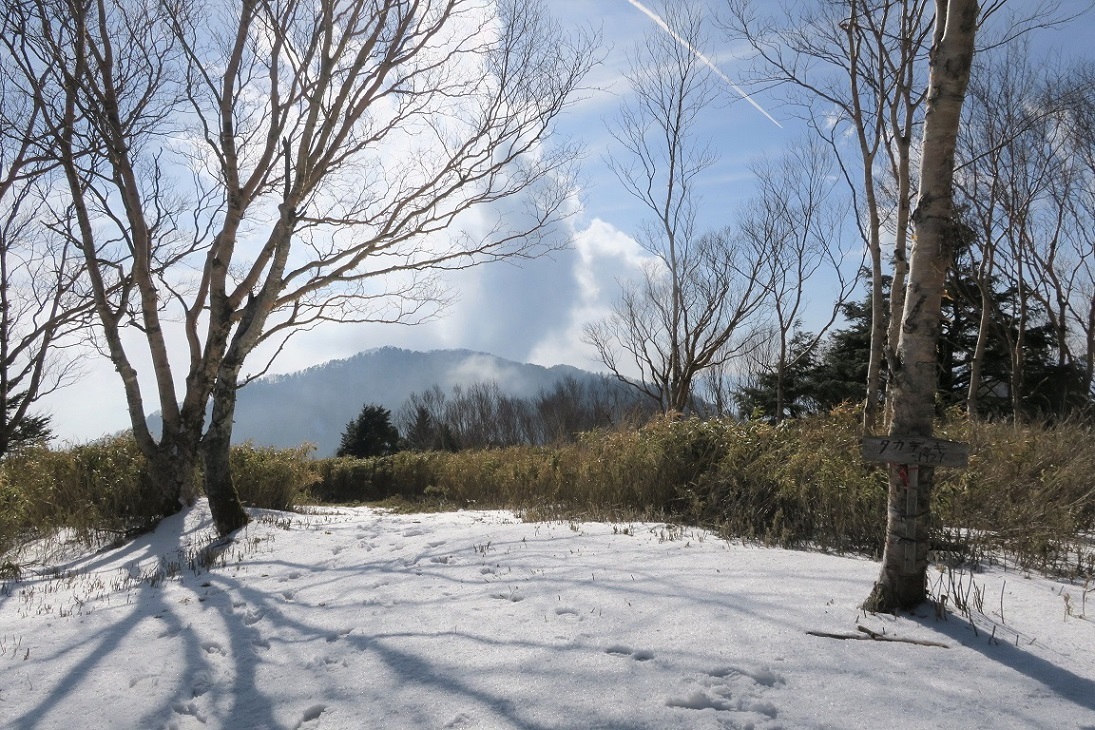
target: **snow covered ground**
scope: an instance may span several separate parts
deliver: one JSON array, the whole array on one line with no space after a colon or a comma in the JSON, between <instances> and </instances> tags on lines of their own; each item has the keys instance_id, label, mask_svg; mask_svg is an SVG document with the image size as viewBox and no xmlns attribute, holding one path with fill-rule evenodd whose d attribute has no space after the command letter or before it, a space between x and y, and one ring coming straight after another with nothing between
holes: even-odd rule
<instances>
[{"instance_id":1,"label":"snow covered ground","mask_svg":"<svg viewBox=\"0 0 1095 730\"><path fill-rule=\"evenodd\" d=\"M525 523L505 511L397 516L361 507L308 515L264 512L230 542L214 544L207 507L200 504L123 547L59 563L58 572L7 583L0 597L0 726L7 728L517 728L1095 728L1095 586L1071 585L1012 572L988 571L973 577L983 599L974 624L960 615L865 616L857 608L877 574L878 564L859 559L729 544L701 531L649 524ZM940 644L826 638L808 632L866 636L858 626L892 638Z\"/></svg>"}]
</instances>

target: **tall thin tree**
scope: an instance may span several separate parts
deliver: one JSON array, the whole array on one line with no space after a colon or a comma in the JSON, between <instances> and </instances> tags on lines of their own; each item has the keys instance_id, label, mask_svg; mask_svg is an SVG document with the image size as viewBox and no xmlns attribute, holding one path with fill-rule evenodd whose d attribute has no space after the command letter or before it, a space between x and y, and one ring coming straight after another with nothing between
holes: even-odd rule
<instances>
[{"instance_id":1,"label":"tall thin tree","mask_svg":"<svg viewBox=\"0 0 1095 730\"><path fill-rule=\"evenodd\" d=\"M861 237L868 254L871 292L871 354L865 386L864 424L870 430L878 426L882 399L882 365L896 341L896 324L903 300L914 167L912 155L923 112L924 93L923 66L931 31L930 0L848 0L796 3L793 14L749 0L726 0L723 27L733 39L743 39L754 52L754 81L761 86L777 85L785 90L789 102L834 151L852 198ZM892 267L886 267L882 248L888 233L892 234ZM884 294L884 279L893 279L888 311Z\"/></svg>"},{"instance_id":2,"label":"tall thin tree","mask_svg":"<svg viewBox=\"0 0 1095 730\"><path fill-rule=\"evenodd\" d=\"M851 248L844 234L845 216L841 214L829 150L816 139L807 139L793 145L776 161L763 160L753 165L759 190L743 214L742 233L754 241L756 250L766 251L763 257L765 290L762 307L774 334L774 356L767 362L755 364L774 376L775 394L774 418L778 421L784 417L784 386L787 375L798 363L810 357L837 318L843 305L857 284L862 258L849 267L844 260ZM818 319L809 335L801 329L810 301L808 290L812 288L832 295L832 302L812 307Z\"/></svg>"},{"instance_id":3,"label":"tall thin tree","mask_svg":"<svg viewBox=\"0 0 1095 730\"><path fill-rule=\"evenodd\" d=\"M932 437L937 385L937 350L944 283L959 233L954 207L953 177L962 106L970 77L980 10L977 0L936 0L936 20L932 44L930 76L921 156L920 187L912 218L917 235L911 253L908 287L891 378L893 414L889 434L900 437ZM914 606L925 600L933 469L921 467L914 499L908 499L908 472L900 465L889 466L888 521L881 573L864 605L868 610L889 612Z\"/></svg>"}]
</instances>

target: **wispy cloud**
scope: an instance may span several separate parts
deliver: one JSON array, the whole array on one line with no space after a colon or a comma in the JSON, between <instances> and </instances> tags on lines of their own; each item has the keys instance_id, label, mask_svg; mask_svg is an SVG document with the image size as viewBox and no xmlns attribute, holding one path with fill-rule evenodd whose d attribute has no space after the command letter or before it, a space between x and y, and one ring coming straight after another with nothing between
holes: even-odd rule
<instances>
[{"instance_id":1,"label":"wispy cloud","mask_svg":"<svg viewBox=\"0 0 1095 730\"><path fill-rule=\"evenodd\" d=\"M732 88L744 99L778 127L782 129L782 125L760 105L746 92L729 78L721 69L701 52L693 47L679 35L659 16L637 0L627 0L630 4L642 12L663 30L675 40L686 48Z\"/></svg>"}]
</instances>

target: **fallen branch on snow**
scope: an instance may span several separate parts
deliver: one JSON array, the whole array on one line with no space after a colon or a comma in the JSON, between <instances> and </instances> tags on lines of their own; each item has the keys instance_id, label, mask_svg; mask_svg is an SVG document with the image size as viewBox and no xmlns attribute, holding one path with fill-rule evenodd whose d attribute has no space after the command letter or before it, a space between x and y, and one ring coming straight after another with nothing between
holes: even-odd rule
<instances>
[{"instance_id":1,"label":"fallen branch on snow","mask_svg":"<svg viewBox=\"0 0 1095 730\"><path fill-rule=\"evenodd\" d=\"M944 648L950 648L948 644L930 641L886 636L863 626L857 626L858 634L849 633L843 634L815 631L806 631L807 635L843 640L866 640L907 643L917 645Z\"/></svg>"}]
</instances>

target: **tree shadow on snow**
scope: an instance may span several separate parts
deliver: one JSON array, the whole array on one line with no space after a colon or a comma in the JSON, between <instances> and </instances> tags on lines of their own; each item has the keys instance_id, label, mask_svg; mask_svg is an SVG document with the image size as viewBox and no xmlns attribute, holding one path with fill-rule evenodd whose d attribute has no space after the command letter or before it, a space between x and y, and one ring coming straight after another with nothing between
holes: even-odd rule
<instances>
[{"instance_id":1,"label":"tree shadow on snow","mask_svg":"<svg viewBox=\"0 0 1095 730\"><path fill-rule=\"evenodd\" d=\"M992 638L992 634L979 628L975 637L968 621L950 613L951 620L939 620L934 617L911 614L909 620L947 637L966 648L977 652L986 658L1040 683L1062 699L1095 712L1095 680L1078 675L1067 669L1032 653L1023 647L1025 641L1020 638L1017 645L1002 638Z\"/></svg>"},{"instance_id":2,"label":"tree shadow on snow","mask_svg":"<svg viewBox=\"0 0 1095 730\"><path fill-rule=\"evenodd\" d=\"M588 652L590 647L566 647L515 638L487 637L459 631L378 633L365 626L346 633L286 615L279 607L279 593L251 587L224 572L216 572L209 577L217 588L245 603L251 611L259 613L269 626L264 636L281 635L271 642L276 646L288 640L298 644L321 647L336 641L345 643L347 653L367 655L381 662L390 673L390 680L402 688L412 688L424 703L395 707L385 706L383 702L371 703L379 718L389 711L422 727L436 725L436 717L428 717L432 697L443 695L452 699L445 705L454 711L457 706L489 716L491 727L506 727L518 730L547 730L560 726L531 719L519 700L498 692L475 686L475 682L466 680L466 670L430 658L432 643L439 640L454 640L493 650L548 652L557 653L561 651ZM308 588L339 581L348 576L356 578L367 572L398 575L398 570L376 564L324 570ZM238 703L222 727L279 727L247 724L254 721L245 704ZM587 716L583 718L583 726L605 730L634 730L634 724ZM236 694L245 696L256 688L251 684L237 682ZM441 596L422 599L417 605L443 604L449 599ZM365 691L371 680L369 676L361 676L358 692ZM338 690L330 687L322 699L331 701ZM414 604L402 603L391 609L397 611L412 609ZM322 608L314 606L309 615L322 616ZM373 692L383 694L383 689L374 687ZM253 567L262 561L248 561ZM284 567L284 561L272 561Z\"/></svg>"},{"instance_id":3,"label":"tree shadow on snow","mask_svg":"<svg viewBox=\"0 0 1095 730\"><path fill-rule=\"evenodd\" d=\"M166 703L147 712L140 718L119 719L123 726L142 727L164 727L184 715L191 715L204 724L211 719L195 707L194 698L207 693L214 697L225 694L210 678L214 675L211 665L220 643L203 638L165 598L164 581L142 577L137 584L127 588L136 598L125 606L129 612L113 619L108 626L78 647L82 658L62 675L37 703L7 725L15 730L30 730L57 725L57 711L66 703L80 702L78 693L90 683L111 675L122 676L118 669L129 665L135 639L131 635L148 619L162 622L154 638L168 641L164 648L146 642L136 648L145 652L170 651L174 660L182 653L182 668L177 676L158 675L129 676L129 691L149 695L140 680L150 678L167 685L173 681ZM255 647L244 642L247 632L229 632L227 637L235 663L236 682L227 692L233 705L232 719L222 727L280 728L273 716L274 699L265 697L255 683ZM125 570L119 563L128 557L171 554L163 551L165 538L174 541L180 526L166 520L156 530L112 551L104 551L72 567L89 579L101 570ZM210 573L182 568L174 585L189 588L197 600L200 587L209 585ZM211 562L232 543L226 540L197 549L196 558ZM238 707L240 697L250 698L246 707ZM118 686L106 686L105 691L118 691ZM98 609L118 612L117 606Z\"/></svg>"}]
</instances>

